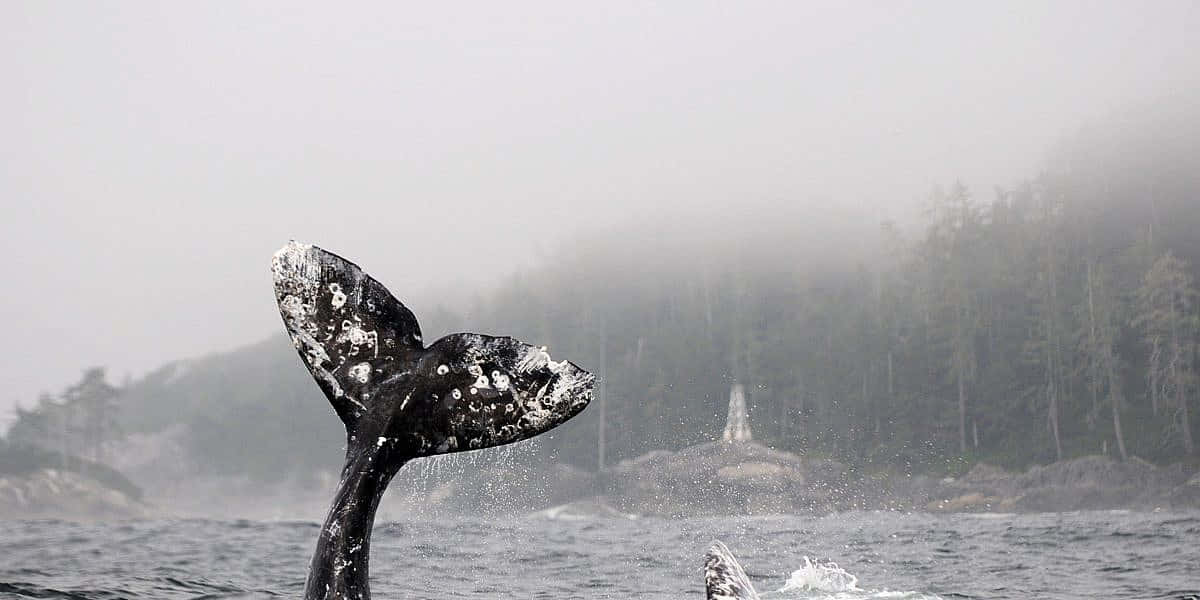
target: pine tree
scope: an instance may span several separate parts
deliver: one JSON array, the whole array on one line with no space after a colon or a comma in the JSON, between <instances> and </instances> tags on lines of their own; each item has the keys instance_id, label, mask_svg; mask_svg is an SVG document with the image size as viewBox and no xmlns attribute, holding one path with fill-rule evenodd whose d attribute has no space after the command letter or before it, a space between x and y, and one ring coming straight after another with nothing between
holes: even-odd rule
<instances>
[{"instance_id":1,"label":"pine tree","mask_svg":"<svg viewBox=\"0 0 1200 600\"><path fill-rule=\"evenodd\" d=\"M1109 270L1103 263L1089 260L1085 267L1085 286L1084 301L1079 308L1084 315L1079 321L1083 330L1078 336L1080 341L1079 355L1088 363L1089 386L1095 396L1104 391L1110 409L1114 436L1119 454L1124 461L1128 456L1121 420L1123 386L1119 362L1115 347L1122 319L1123 306L1120 298L1116 293Z\"/></svg>"},{"instance_id":2,"label":"pine tree","mask_svg":"<svg viewBox=\"0 0 1200 600\"><path fill-rule=\"evenodd\" d=\"M1145 342L1150 348L1149 368L1154 375L1151 379L1160 385L1158 394L1163 407L1173 411L1171 427L1179 436L1186 454L1193 455L1195 450L1190 423L1189 406L1195 383L1193 364L1196 343L1197 319L1194 313L1197 296L1187 263L1168 252L1158 258L1146 274L1142 285L1138 292L1138 310L1132 324L1143 331Z\"/></svg>"}]
</instances>

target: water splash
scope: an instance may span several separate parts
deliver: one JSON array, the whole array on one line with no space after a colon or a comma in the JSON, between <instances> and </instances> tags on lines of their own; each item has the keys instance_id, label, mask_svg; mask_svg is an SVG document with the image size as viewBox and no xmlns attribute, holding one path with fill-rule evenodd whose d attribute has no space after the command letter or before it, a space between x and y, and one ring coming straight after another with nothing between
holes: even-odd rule
<instances>
[{"instance_id":1,"label":"water splash","mask_svg":"<svg viewBox=\"0 0 1200 600\"><path fill-rule=\"evenodd\" d=\"M782 593L796 590L834 592L854 592L863 591L857 586L858 578L831 561L813 560L804 555L802 567L793 571L786 583L774 593Z\"/></svg>"},{"instance_id":2,"label":"water splash","mask_svg":"<svg viewBox=\"0 0 1200 600\"><path fill-rule=\"evenodd\" d=\"M818 598L832 600L894 599L905 600L941 600L939 596L912 591L898 591L863 589L858 587L858 577L839 566L836 562L818 559L814 560L807 556L802 556L803 564L799 569L794 570L781 588L762 594L764 596L781 595L797 598Z\"/></svg>"},{"instance_id":3,"label":"water splash","mask_svg":"<svg viewBox=\"0 0 1200 600\"><path fill-rule=\"evenodd\" d=\"M469 498L501 494L515 482L526 482L531 479L530 471L536 464L535 458L540 451L536 440L524 440L510 444L481 450L428 456L413 460L402 469L391 486L391 500L404 506L404 514L412 516L435 516L453 508L451 500L462 500L463 489L468 487L473 490Z\"/></svg>"}]
</instances>

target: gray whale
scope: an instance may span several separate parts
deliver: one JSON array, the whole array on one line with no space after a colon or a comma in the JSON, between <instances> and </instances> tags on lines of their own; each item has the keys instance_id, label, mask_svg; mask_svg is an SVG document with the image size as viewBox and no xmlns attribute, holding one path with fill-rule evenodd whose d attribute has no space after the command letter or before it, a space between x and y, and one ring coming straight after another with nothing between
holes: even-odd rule
<instances>
[{"instance_id":1,"label":"gray whale","mask_svg":"<svg viewBox=\"0 0 1200 600\"><path fill-rule=\"evenodd\" d=\"M300 357L345 426L347 438L345 460L335 498L320 533L305 586L305 599L369 600L369 556L371 532L377 506L391 479L406 462L419 457L492 447L527 439L553 428L581 412L592 399L594 376L568 361L554 361L546 349L508 338L468 333L450 334L425 347L416 317L382 285L349 260L317 247L292 241L275 253L271 265L276 301L286 329ZM717 541L706 555L706 586L709 600L751 600L757 598L743 570L725 546Z\"/></svg>"}]
</instances>

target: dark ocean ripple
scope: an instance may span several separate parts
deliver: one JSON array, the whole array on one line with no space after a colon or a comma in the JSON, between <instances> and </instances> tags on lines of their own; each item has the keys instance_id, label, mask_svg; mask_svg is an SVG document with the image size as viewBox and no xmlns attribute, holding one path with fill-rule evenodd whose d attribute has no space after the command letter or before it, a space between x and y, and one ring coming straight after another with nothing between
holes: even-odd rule
<instances>
[{"instance_id":1,"label":"dark ocean ripple","mask_svg":"<svg viewBox=\"0 0 1200 600\"><path fill-rule=\"evenodd\" d=\"M376 598L588 598L655 599L702 598L701 554L713 539L722 539L736 552L758 589L769 598L1049 598L1200 598L1200 513L1089 512L1033 515L939 515L883 513L848 513L816 518L794 516L684 520L552 519L540 514L516 519L461 519L381 523L376 527L372 559L372 588ZM0 522L0 597L84 599L191 599L301 597L310 552L319 529L316 523L185 520L81 524L57 521Z\"/></svg>"}]
</instances>

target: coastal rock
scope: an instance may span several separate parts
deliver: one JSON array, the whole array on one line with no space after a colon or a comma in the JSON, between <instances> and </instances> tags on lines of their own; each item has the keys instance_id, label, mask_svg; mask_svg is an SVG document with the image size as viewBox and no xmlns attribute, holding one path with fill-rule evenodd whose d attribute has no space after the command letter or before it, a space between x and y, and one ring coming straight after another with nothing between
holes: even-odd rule
<instances>
[{"instance_id":1,"label":"coastal rock","mask_svg":"<svg viewBox=\"0 0 1200 600\"><path fill-rule=\"evenodd\" d=\"M1011 473L994 466L981 463L976 465L962 478L945 480L939 484L932 500L924 504L928 510L953 512L986 510L997 511L1049 512L1125 508L1133 509L1169 506L1193 506L1191 495L1181 491L1186 479L1180 467L1160 468L1136 457L1125 461L1118 461L1109 457L1092 455L1032 467L1023 473Z\"/></svg>"},{"instance_id":2,"label":"coastal rock","mask_svg":"<svg viewBox=\"0 0 1200 600\"><path fill-rule=\"evenodd\" d=\"M119 490L106 486L97 480L75 472L55 469L41 469L25 474L0 476L0 519L61 518L75 520L127 519L148 517L152 512L147 505Z\"/></svg>"},{"instance_id":3,"label":"coastal rock","mask_svg":"<svg viewBox=\"0 0 1200 600\"><path fill-rule=\"evenodd\" d=\"M601 487L621 511L666 516L709 514L767 514L830 510L837 503L844 488L845 468L834 461L806 459L752 442L729 442L721 441L696 445L676 452L656 451L618 464L603 475Z\"/></svg>"},{"instance_id":4,"label":"coastal rock","mask_svg":"<svg viewBox=\"0 0 1200 600\"><path fill-rule=\"evenodd\" d=\"M1022 489L1059 486L1063 487L1144 488L1170 487L1179 483L1181 471L1169 469L1161 469L1137 457L1124 461L1118 461L1106 456L1091 455L1057 462L1042 466L1034 466L1015 479L1017 486Z\"/></svg>"}]
</instances>

